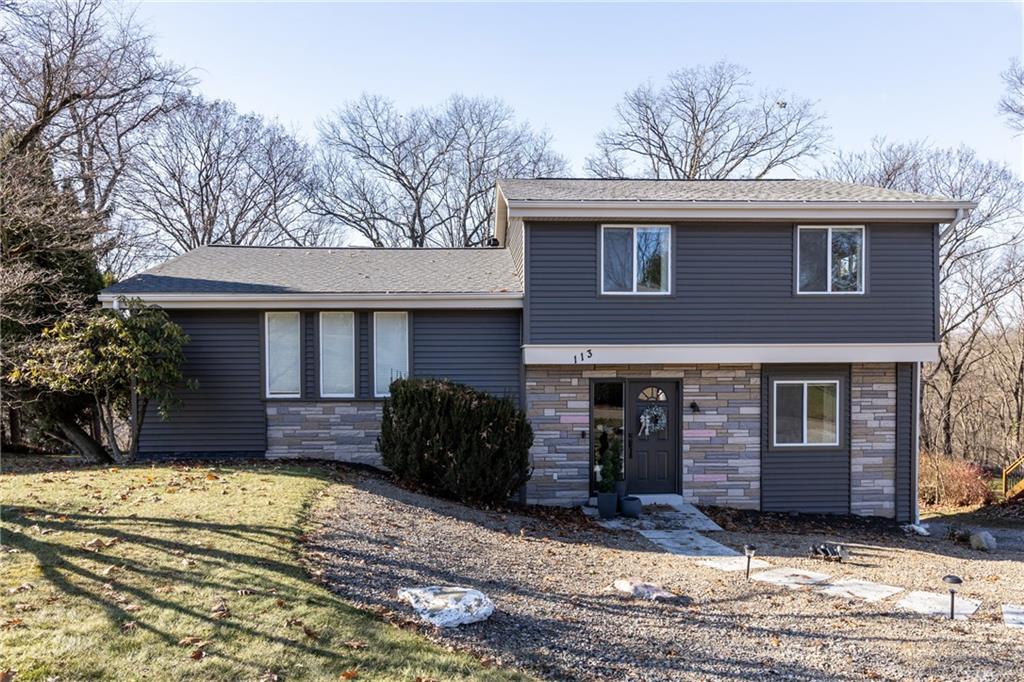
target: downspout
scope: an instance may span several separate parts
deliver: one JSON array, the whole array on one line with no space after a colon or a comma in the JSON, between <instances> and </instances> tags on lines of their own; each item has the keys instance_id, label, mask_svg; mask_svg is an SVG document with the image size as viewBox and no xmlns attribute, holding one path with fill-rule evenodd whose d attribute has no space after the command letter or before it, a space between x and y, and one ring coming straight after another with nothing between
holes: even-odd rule
<instances>
[{"instance_id":1,"label":"downspout","mask_svg":"<svg viewBox=\"0 0 1024 682\"><path fill-rule=\"evenodd\" d=\"M970 213L970 209L961 208L957 208L953 219L940 233L940 238L945 238L947 234L951 231L962 221L968 217Z\"/></svg>"}]
</instances>

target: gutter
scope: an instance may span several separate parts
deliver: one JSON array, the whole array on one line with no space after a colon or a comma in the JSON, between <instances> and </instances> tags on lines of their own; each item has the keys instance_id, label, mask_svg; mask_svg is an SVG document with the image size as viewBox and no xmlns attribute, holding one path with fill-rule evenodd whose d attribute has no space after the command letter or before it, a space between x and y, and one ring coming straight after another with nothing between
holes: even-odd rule
<instances>
[{"instance_id":1,"label":"gutter","mask_svg":"<svg viewBox=\"0 0 1024 682\"><path fill-rule=\"evenodd\" d=\"M148 304L169 308L272 309L291 309L400 310L432 308L437 309L521 309L523 305L523 292L511 292L446 294L430 293L385 293L362 294L348 293L270 293L258 294L236 293L166 293L127 292L101 293L97 298L105 308L118 308L120 298L137 298Z\"/></svg>"},{"instance_id":2,"label":"gutter","mask_svg":"<svg viewBox=\"0 0 1024 682\"><path fill-rule=\"evenodd\" d=\"M580 218L682 219L775 221L810 220L857 221L910 221L946 223L976 206L972 202L948 201L897 202L892 201L671 201L593 200L521 200L507 200L507 217L562 219Z\"/></svg>"}]
</instances>

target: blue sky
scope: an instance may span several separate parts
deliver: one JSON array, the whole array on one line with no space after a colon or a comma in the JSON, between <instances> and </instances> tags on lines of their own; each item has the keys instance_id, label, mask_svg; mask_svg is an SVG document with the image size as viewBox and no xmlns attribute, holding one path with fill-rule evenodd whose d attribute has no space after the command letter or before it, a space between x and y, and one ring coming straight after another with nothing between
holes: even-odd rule
<instances>
[{"instance_id":1,"label":"blue sky","mask_svg":"<svg viewBox=\"0 0 1024 682\"><path fill-rule=\"evenodd\" d=\"M312 140L315 120L364 91L385 94L404 106L436 103L453 92L499 96L511 104L521 117L553 134L556 148L570 159L578 175L599 131L611 122L613 108L625 91L648 79L658 83L671 70L724 58L746 66L759 86L783 88L818 102L828 118L837 148L863 148L875 134L898 140L924 138L943 145L966 144L1024 174L1024 137L1013 138L994 111L1003 88L998 74L1024 49L1024 14L1021 3L903 3L527 4L168 3L141 4L137 13L155 35L162 55L196 69L204 95L232 100L241 108L278 119Z\"/></svg>"}]
</instances>

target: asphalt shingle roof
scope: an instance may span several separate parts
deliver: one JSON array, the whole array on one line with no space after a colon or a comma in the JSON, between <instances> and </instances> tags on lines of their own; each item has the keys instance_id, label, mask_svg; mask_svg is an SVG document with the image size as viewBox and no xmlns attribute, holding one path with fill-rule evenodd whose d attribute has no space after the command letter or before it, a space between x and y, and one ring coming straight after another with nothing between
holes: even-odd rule
<instances>
[{"instance_id":1,"label":"asphalt shingle roof","mask_svg":"<svg viewBox=\"0 0 1024 682\"><path fill-rule=\"evenodd\" d=\"M517 292L522 290L509 250L500 248L433 249L314 248L278 247L204 246L179 256L150 270L107 288L105 294L188 293L313 294L324 293L380 294L385 293L430 293L451 294Z\"/></svg>"},{"instance_id":2,"label":"asphalt shingle roof","mask_svg":"<svg viewBox=\"0 0 1024 682\"><path fill-rule=\"evenodd\" d=\"M819 179L807 180L643 180L626 179L617 180L554 178L532 179L501 179L498 183L506 199L510 201L603 201L768 202L949 202L948 198Z\"/></svg>"}]
</instances>

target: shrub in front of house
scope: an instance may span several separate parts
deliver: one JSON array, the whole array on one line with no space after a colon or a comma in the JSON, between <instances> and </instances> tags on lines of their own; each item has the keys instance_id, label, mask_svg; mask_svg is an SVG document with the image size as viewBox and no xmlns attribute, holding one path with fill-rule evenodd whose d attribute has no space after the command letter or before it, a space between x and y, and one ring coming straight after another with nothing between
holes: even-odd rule
<instances>
[{"instance_id":1,"label":"shrub in front of house","mask_svg":"<svg viewBox=\"0 0 1024 682\"><path fill-rule=\"evenodd\" d=\"M384 403L381 431L377 444L383 463L402 481L437 495L473 503L498 504L506 501L530 478L529 450L533 440L533 433L525 414L511 399L496 397L464 385L434 379L399 379L392 383L390 396Z\"/></svg>"},{"instance_id":2,"label":"shrub in front of house","mask_svg":"<svg viewBox=\"0 0 1024 682\"><path fill-rule=\"evenodd\" d=\"M994 499L994 494L989 482L990 478L978 464L956 457L948 457L938 454L922 451L919 460L919 498L925 505L970 506L992 503Z\"/></svg>"}]
</instances>

